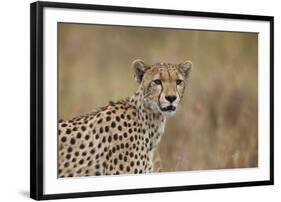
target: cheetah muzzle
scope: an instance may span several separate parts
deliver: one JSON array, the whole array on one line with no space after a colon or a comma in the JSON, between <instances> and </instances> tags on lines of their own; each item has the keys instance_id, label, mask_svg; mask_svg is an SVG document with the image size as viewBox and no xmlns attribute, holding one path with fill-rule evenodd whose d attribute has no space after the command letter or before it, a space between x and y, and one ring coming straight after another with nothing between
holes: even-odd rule
<instances>
[{"instance_id":1,"label":"cheetah muzzle","mask_svg":"<svg viewBox=\"0 0 281 202\"><path fill-rule=\"evenodd\" d=\"M151 65L147 65L141 60L135 60L132 64L135 79L139 83L139 87L132 97L116 102L111 102L106 106L99 109L92 113L68 120L63 120L59 121L59 165L58 176L63 177L124 174L150 173L154 171L153 158L154 152L164 133L166 118L174 115L183 96L192 66L190 60L180 64L158 63Z\"/></svg>"}]
</instances>

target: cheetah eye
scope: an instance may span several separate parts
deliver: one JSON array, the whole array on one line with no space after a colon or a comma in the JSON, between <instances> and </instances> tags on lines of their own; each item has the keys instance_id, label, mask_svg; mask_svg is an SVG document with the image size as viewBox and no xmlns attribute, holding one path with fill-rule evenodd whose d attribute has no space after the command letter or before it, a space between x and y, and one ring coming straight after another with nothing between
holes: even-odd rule
<instances>
[{"instance_id":1,"label":"cheetah eye","mask_svg":"<svg viewBox=\"0 0 281 202\"><path fill-rule=\"evenodd\" d=\"M176 82L177 86L178 85L182 84L183 80L177 79Z\"/></svg>"},{"instance_id":2,"label":"cheetah eye","mask_svg":"<svg viewBox=\"0 0 281 202\"><path fill-rule=\"evenodd\" d=\"M161 85L161 83L162 83L160 79L157 79L152 82L156 83L154 84Z\"/></svg>"}]
</instances>

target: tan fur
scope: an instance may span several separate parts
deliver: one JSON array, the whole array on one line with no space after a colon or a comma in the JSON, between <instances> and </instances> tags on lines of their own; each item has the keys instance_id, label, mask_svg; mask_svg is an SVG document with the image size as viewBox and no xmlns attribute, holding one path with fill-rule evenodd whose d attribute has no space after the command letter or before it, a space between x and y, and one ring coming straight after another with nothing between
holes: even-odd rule
<instances>
[{"instance_id":1,"label":"tan fur","mask_svg":"<svg viewBox=\"0 0 281 202\"><path fill-rule=\"evenodd\" d=\"M72 119L59 122L59 177L124 174L129 173L148 173L154 171L153 158L155 149L159 143L164 132L166 118L174 114L183 95L187 79L189 75L191 64L189 61L178 65L163 63L158 63L154 65L148 66L141 60L136 60L132 64L135 74L135 78L140 84L139 88L131 98L116 102L111 102L106 106L93 113ZM168 101L166 96L175 96L172 102ZM172 107L172 111L166 110L168 107Z\"/></svg>"}]
</instances>

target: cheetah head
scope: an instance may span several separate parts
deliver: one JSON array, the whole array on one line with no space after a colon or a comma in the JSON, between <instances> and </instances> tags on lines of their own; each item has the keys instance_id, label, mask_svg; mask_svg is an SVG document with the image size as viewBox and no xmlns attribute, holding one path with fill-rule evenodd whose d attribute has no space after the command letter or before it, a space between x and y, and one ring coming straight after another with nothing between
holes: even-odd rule
<instances>
[{"instance_id":1,"label":"cheetah head","mask_svg":"<svg viewBox=\"0 0 281 202\"><path fill-rule=\"evenodd\" d=\"M143 95L143 99L144 105L156 112L159 112L166 117L173 116L176 112L178 105L182 99L189 75L191 70L192 64L189 60L179 64L157 63L153 65L149 65L145 64L143 60L138 59L138 60L133 61L132 65L134 72L134 76L137 81L140 85Z\"/></svg>"}]
</instances>

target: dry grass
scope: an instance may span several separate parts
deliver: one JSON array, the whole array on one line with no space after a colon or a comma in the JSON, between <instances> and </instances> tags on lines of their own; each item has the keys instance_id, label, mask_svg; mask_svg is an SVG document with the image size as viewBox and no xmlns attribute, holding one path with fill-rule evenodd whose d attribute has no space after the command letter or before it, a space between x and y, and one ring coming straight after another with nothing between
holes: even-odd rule
<instances>
[{"instance_id":1,"label":"dry grass","mask_svg":"<svg viewBox=\"0 0 281 202\"><path fill-rule=\"evenodd\" d=\"M180 109L174 117L168 120L165 134L160 145L157 158L161 159L163 171L213 169L247 167L254 167L258 165L258 117L257 48L257 34L163 29L153 29L145 28L60 24L59 29L59 114L60 118L68 118L92 111L96 108L104 105L110 100L116 100L126 97L131 96L138 86L133 78L130 63L137 58L142 58L148 63L153 63L161 61L165 62L178 63L188 59L192 61L194 66L190 82Z\"/></svg>"}]
</instances>

